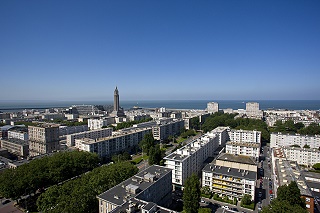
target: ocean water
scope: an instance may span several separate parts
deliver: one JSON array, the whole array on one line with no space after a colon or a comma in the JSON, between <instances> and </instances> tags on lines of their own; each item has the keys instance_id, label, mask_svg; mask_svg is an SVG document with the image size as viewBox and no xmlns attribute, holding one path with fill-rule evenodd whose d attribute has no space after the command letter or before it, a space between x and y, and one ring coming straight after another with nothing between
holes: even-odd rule
<instances>
[{"instance_id":1,"label":"ocean water","mask_svg":"<svg viewBox=\"0 0 320 213\"><path fill-rule=\"evenodd\" d=\"M311 110L320 110L320 100L215 100L213 101L219 103L219 109L225 109L229 108L234 109L245 109L245 103L251 101L259 103L260 109L264 110L269 109L277 109L300 110L308 109ZM72 105L113 105L113 102L109 101L66 101L0 101L0 111L14 111L24 109L44 109L48 108L61 107L66 108ZM125 109L129 109L134 106L138 106L144 108L158 108L163 107L171 109L206 109L207 103L213 100L168 100L126 101L122 101L120 98L120 105Z\"/></svg>"}]
</instances>

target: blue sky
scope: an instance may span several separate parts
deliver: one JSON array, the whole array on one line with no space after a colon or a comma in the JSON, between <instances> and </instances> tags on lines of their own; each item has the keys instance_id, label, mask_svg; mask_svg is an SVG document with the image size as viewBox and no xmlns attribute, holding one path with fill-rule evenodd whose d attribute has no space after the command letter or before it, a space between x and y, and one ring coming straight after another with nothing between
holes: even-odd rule
<instances>
[{"instance_id":1,"label":"blue sky","mask_svg":"<svg viewBox=\"0 0 320 213\"><path fill-rule=\"evenodd\" d=\"M121 0L81 1L47 0L31 1L1 0L0 5L0 100L112 100L114 87L118 86L121 100L196 100L200 99L213 100L261 100L278 99L282 100L303 99L320 100L320 0L299 1L271 0L186 1L166 0Z\"/></svg>"}]
</instances>

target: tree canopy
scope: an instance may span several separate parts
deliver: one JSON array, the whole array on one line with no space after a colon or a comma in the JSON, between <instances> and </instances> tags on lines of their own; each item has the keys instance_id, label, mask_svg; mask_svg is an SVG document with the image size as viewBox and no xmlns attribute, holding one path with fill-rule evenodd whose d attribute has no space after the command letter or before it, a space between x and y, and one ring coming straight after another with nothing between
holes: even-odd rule
<instances>
[{"instance_id":1,"label":"tree canopy","mask_svg":"<svg viewBox=\"0 0 320 213\"><path fill-rule=\"evenodd\" d=\"M196 174L193 174L193 175L186 179L183 192L183 208L186 213L197 213L200 205L199 205L201 193L200 190L200 184L199 179Z\"/></svg>"},{"instance_id":2,"label":"tree canopy","mask_svg":"<svg viewBox=\"0 0 320 213\"><path fill-rule=\"evenodd\" d=\"M47 212L58 213L63 212L67 213L82 212L87 212L89 213L98 212L98 201L96 196L118 184L137 173L138 169L129 162L121 162L113 164L107 166L103 166L96 168L90 172L85 174L80 178L66 182L64 184L52 186L38 197L37 204L38 210L42 212Z\"/></svg>"},{"instance_id":3,"label":"tree canopy","mask_svg":"<svg viewBox=\"0 0 320 213\"><path fill-rule=\"evenodd\" d=\"M155 141L152 133L147 133L149 134L145 134L143 139L139 144L140 147L145 154L146 152L148 156L149 154L149 152L150 148L154 146L155 145Z\"/></svg>"},{"instance_id":4,"label":"tree canopy","mask_svg":"<svg viewBox=\"0 0 320 213\"><path fill-rule=\"evenodd\" d=\"M15 169L8 169L0 174L0 194L5 197L13 199L16 199L24 195L35 193L38 189L42 189L61 182L86 172L98 166L100 161L99 157L95 154L87 152L75 151L70 152L62 152L58 153L38 159L33 160L26 164L22 165Z\"/></svg>"}]
</instances>

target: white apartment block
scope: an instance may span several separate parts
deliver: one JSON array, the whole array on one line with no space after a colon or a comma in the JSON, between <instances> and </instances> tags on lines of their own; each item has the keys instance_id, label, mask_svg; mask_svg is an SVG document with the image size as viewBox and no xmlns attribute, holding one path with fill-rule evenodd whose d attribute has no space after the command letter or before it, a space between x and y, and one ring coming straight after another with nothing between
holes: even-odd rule
<instances>
[{"instance_id":1,"label":"white apartment block","mask_svg":"<svg viewBox=\"0 0 320 213\"><path fill-rule=\"evenodd\" d=\"M207 133L199 137L194 139L188 144L179 149L165 157L165 163L166 167L172 169L172 183L179 187L183 186L186 179L194 173L198 174L203 167L203 162L209 157L214 155L214 151L218 148L219 144L218 136L217 138L215 133Z\"/></svg>"},{"instance_id":2,"label":"white apartment block","mask_svg":"<svg viewBox=\"0 0 320 213\"><path fill-rule=\"evenodd\" d=\"M151 132L151 128L134 128L129 131L116 132L111 136L103 138L95 139L85 139L87 138L77 140L77 146L81 150L90 152L98 154L101 157L110 157L114 154L124 151L130 152L134 150L138 145L140 141L144 138L144 135Z\"/></svg>"},{"instance_id":3,"label":"white apartment block","mask_svg":"<svg viewBox=\"0 0 320 213\"><path fill-rule=\"evenodd\" d=\"M105 118L101 118L95 119L97 118L89 119L88 120L88 126L90 130L93 130L100 129L105 126L107 126L111 124L114 124L115 122L115 118L113 117L107 117Z\"/></svg>"},{"instance_id":4,"label":"white apartment block","mask_svg":"<svg viewBox=\"0 0 320 213\"><path fill-rule=\"evenodd\" d=\"M289 134L275 133L271 133L270 138L270 146L271 148L276 147L287 146L298 145L302 148L306 145L307 145L311 148L313 148L318 149L320 146L320 136L317 135L313 136L304 135L296 134L293 135Z\"/></svg>"},{"instance_id":5,"label":"white apartment block","mask_svg":"<svg viewBox=\"0 0 320 213\"><path fill-rule=\"evenodd\" d=\"M77 126L59 126L59 135L62 136L66 135L71 134L82 132L88 131L88 126L86 125L81 125Z\"/></svg>"},{"instance_id":6,"label":"white apartment block","mask_svg":"<svg viewBox=\"0 0 320 213\"><path fill-rule=\"evenodd\" d=\"M28 132L27 128L15 128L15 127L8 130L8 138L14 138L19 139L24 141L28 141Z\"/></svg>"},{"instance_id":7,"label":"white apartment block","mask_svg":"<svg viewBox=\"0 0 320 213\"><path fill-rule=\"evenodd\" d=\"M184 127L184 120L182 119L170 119L165 122L161 121L161 120L157 122L157 125L152 127L152 131L154 139L161 141L165 140L170 136L179 135L181 131Z\"/></svg>"},{"instance_id":8,"label":"white apartment block","mask_svg":"<svg viewBox=\"0 0 320 213\"><path fill-rule=\"evenodd\" d=\"M101 129L82 132L66 135L67 146L75 146L75 140L78 139L86 138L93 139L103 138L108 137L112 135L112 128L105 128Z\"/></svg>"},{"instance_id":9,"label":"white apartment block","mask_svg":"<svg viewBox=\"0 0 320 213\"><path fill-rule=\"evenodd\" d=\"M229 136L228 132L230 132L230 128L228 127L218 127L213 130L210 132L216 134L216 137L218 137L219 145L220 145L224 146L227 141L229 140Z\"/></svg>"},{"instance_id":10,"label":"white apartment block","mask_svg":"<svg viewBox=\"0 0 320 213\"><path fill-rule=\"evenodd\" d=\"M262 132L253 130L254 131L248 130L235 130L233 129L228 132L229 137L229 141L236 142L256 143L261 143L261 133Z\"/></svg>"},{"instance_id":11,"label":"white apartment block","mask_svg":"<svg viewBox=\"0 0 320 213\"><path fill-rule=\"evenodd\" d=\"M289 147L282 147L284 153L287 160L292 161L296 161L299 165L303 165L312 166L317 163L320 163L320 153L319 149L309 149L305 148Z\"/></svg>"},{"instance_id":12,"label":"white apartment block","mask_svg":"<svg viewBox=\"0 0 320 213\"><path fill-rule=\"evenodd\" d=\"M237 155L242 155L252 157L257 160L259 159L260 151L260 144L258 143L239 142L234 142L230 141L226 143L226 153Z\"/></svg>"},{"instance_id":13,"label":"white apartment block","mask_svg":"<svg viewBox=\"0 0 320 213\"><path fill-rule=\"evenodd\" d=\"M230 154L222 153L218 158L211 163L206 165L202 171L202 186L208 186L212 192L217 193L220 197L227 196L230 200L235 198L239 200L243 197L244 194L250 194L253 201L254 200L255 194L255 186L257 175L257 165L254 159L250 157L244 156L237 156Z\"/></svg>"},{"instance_id":14,"label":"white apartment block","mask_svg":"<svg viewBox=\"0 0 320 213\"><path fill-rule=\"evenodd\" d=\"M255 102L250 102L246 103L246 115L249 117L261 117L263 116L263 112L259 109L259 103Z\"/></svg>"},{"instance_id":15,"label":"white apartment block","mask_svg":"<svg viewBox=\"0 0 320 213\"><path fill-rule=\"evenodd\" d=\"M208 112L213 114L214 113L219 112L219 104L215 102L210 102L208 103L207 104L207 110Z\"/></svg>"}]
</instances>

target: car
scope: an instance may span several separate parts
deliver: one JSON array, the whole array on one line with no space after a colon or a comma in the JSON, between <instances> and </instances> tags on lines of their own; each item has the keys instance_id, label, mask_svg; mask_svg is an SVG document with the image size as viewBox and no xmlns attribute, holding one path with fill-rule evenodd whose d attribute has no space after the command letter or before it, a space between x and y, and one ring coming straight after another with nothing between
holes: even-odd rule
<instances>
[{"instance_id":1,"label":"car","mask_svg":"<svg viewBox=\"0 0 320 213\"><path fill-rule=\"evenodd\" d=\"M11 202L11 201L7 199L8 200L5 200L1 203L4 205Z\"/></svg>"},{"instance_id":2,"label":"car","mask_svg":"<svg viewBox=\"0 0 320 213\"><path fill-rule=\"evenodd\" d=\"M201 198L201 203L205 203L206 202L202 199Z\"/></svg>"},{"instance_id":3,"label":"car","mask_svg":"<svg viewBox=\"0 0 320 213\"><path fill-rule=\"evenodd\" d=\"M262 209L260 205L258 207L258 211L261 211Z\"/></svg>"},{"instance_id":4,"label":"car","mask_svg":"<svg viewBox=\"0 0 320 213\"><path fill-rule=\"evenodd\" d=\"M223 209L229 210L230 209L229 206L222 206Z\"/></svg>"},{"instance_id":5,"label":"car","mask_svg":"<svg viewBox=\"0 0 320 213\"><path fill-rule=\"evenodd\" d=\"M262 192L260 190L259 195L260 199L262 196Z\"/></svg>"}]
</instances>

